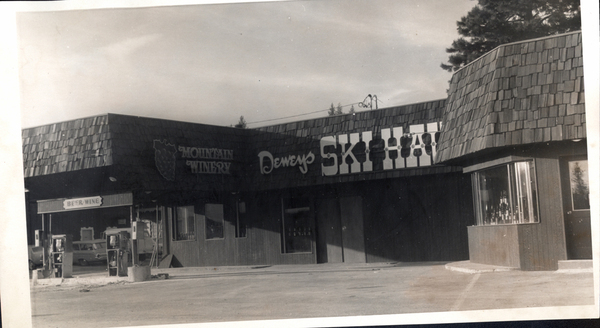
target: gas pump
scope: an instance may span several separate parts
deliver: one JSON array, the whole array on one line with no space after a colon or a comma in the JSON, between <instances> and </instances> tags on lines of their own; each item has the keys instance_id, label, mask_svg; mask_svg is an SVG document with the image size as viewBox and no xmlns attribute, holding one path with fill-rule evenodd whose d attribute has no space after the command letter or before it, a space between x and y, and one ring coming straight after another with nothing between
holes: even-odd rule
<instances>
[{"instance_id":1,"label":"gas pump","mask_svg":"<svg viewBox=\"0 0 600 328\"><path fill-rule=\"evenodd\" d=\"M109 276L127 276L127 272L129 264L129 234L125 231L121 231L106 235L107 241L107 261Z\"/></svg>"},{"instance_id":2,"label":"gas pump","mask_svg":"<svg viewBox=\"0 0 600 328\"><path fill-rule=\"evenodd\" d=\"M73 256L72 239L72 235L54 235L51 237L50 254L50 262L51 260L50 268L52 277L57 278L68 278L72 276Z\"/></svg>"}]
</instances>

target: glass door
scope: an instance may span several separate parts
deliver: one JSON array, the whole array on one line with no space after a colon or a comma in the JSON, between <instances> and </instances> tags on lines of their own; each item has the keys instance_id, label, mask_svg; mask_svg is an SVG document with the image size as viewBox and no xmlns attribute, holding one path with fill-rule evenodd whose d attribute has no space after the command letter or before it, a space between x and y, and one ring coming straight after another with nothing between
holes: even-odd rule
<instances>
[{"instance_id":1,"label":"glass door","mask_svg":"<svg viewBox=\"0 0 600 328\"><path fill-rule=\"evenodd\" d=\"M567 249L567 255L568 259L592 259L591 236L590 213L589 184L588 173L588 163L586 157L572 157L561 160L561 173L563 196L563 202L565 225L565 237Z\"/></svg>"}]
</instances>

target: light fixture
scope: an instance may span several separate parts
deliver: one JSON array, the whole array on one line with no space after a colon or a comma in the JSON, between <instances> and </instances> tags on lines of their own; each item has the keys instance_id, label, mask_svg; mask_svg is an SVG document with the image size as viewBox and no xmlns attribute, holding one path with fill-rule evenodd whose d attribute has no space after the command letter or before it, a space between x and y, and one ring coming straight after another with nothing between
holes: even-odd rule
<instances>
[{"instance_id":1,"label":"light fixture","mask_svg":"<svg viewBox=\"0 0 600 328\"><path fill-rule=\"evenodd\" d=\"M109 176L109 180L112 182L116 182L118 180L116 178L111 176L110 178Z\"/></svg>"}]
</instances>

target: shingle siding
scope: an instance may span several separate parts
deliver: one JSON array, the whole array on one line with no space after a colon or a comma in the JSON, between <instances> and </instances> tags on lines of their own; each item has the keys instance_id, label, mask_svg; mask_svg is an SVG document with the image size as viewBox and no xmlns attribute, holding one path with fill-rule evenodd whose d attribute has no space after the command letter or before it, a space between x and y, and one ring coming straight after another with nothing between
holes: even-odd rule
<instances>
[{"instance_id":1,"label":"shingle siding","mask_svg":"<svg viewBox=\"0 0 600 328\"><path fill-rule=\"evenodd\" d=\"M455 73L451 79L441 135L436 162L440 163L491 148L544 142L586 138L583 69L583 62L581 50L581 32L575 32L500 46Z\"/></svg>"},{"instance_id":2,"label":"shingle siding","mask_svg":"<svg viewBox=\"0 0 600 328\"><path fill-rule=\"evenodd\" d=\"M108 114L22 130L25 177L30 177L112 166L123 172L131 172L131 180L138 176L149 185L160 186L166 183L156 172L152 142L156 139L165 140L172 144L230 149L235 149L236 172L233 176L248 181L256 188L281 188L322 184L345 180L352 181L452 172L459 168L435 166L427 166L397 171L376 169L372 172L357 175L329 177L322 177L320 170L320 139L326 136L346 135L368 131L372 133L374 164L380 166L382 149L379 144L382 130L402 126L405 132L412 126L440 122L445 106L445 99L414 104L282 124L253 129L239 129L115 114ZM310 174L298 176L297 170L289 170L287 174L261 175L257 154L265 149L276 155L299 155L312 152L317 158ZM471 125L476 123L466 122Z\"/></svg>"},{"instance_id":3,"label":"shingle siding","mask_svg":"<svg viewBox=\"0 0 600 328\"><path fill-rule=\"evenodd\" d=\"M108 125L108 115L103 115L53 124L22 130L23 154L24 176L28 177L51 174L111 165L113 160L111 136Z\"/></svg>"}]
</instances>

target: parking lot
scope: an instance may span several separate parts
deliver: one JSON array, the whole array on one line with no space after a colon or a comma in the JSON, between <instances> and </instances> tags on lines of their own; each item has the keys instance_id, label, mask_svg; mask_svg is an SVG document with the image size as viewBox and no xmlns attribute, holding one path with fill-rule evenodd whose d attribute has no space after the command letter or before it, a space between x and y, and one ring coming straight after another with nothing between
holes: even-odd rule
<instances>
[{"instance_id":1,"label":"parking lot","mask_svg":"<svg viewBox=\"0 0 600 328\"><path fill-rule=\"evenodd\" d=\"M534 272L512 271L477 273L472 274L448 270L443 263L378 263L357 265L298 265L253 267L171 268L153 272L169 272L169 279L132 283L124 282L82 286L74 285L33 287L31 294L34 327L104 327L150 325L306 318L318 321L300 321L299 325L323 326L332 325L327 317L366 316L368 321L352 321L357 324L372 324L392 314L423 313L444 313L448 311L465 311L521 308L520 314L536 313L542 307L594 305L593 281L592 272ZM100 266L79 267L80 275L102 275Z\"/></svg>"}]
</instances>

